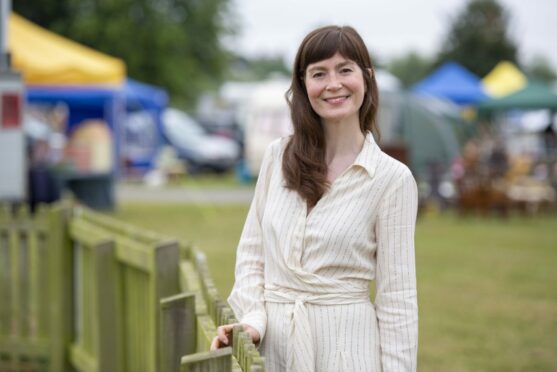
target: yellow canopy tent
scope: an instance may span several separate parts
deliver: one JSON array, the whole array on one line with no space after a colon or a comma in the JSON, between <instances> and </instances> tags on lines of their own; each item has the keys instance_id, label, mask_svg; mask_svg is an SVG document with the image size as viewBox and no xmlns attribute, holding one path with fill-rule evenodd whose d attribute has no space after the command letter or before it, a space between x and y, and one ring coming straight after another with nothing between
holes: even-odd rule
<instances>
[{"instance_id":1,"label":"yellow canopy tent","mask_svg":"<svg viewBox=\"0 0 557 372\"><path fill-rule=\"evenodd\" d=\"M16 14L11 13L8 24L8 47L11 53L14 68L22 72L26 84L33 85L121 85L125 80L126 73L124 61L106 55L58 35L36 25Z\"/></svg>"},{"instance_id":2,"label":"yellow canopy tent","mask_svg":"<svg viewBox=\"0 0 557 372\"><path fill-rule=\"evenodd\" d=\"M496 98L505 96L521 89L525 87L527 83L527 78L513 63L506 61L501 61L483 78L482 83L484 88L491 96Z\"/></svg>"}]
</instances>

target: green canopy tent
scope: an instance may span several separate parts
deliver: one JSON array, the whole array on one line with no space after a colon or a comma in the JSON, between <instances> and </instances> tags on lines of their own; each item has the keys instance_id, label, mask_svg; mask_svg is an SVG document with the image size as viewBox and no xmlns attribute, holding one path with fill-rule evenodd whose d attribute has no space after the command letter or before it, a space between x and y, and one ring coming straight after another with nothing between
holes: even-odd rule
<instances>
[{"instance_id":1,"label":"green canopy tent","mask_svg":"<svg viewBox=\"0 0 557 372\"><path fill-rule=\"evenodd\" d=\"M526 112L533 110L549 110L552 119L557 111L557 93L549 87L540 83L529 83L526 87L516 92L501 98L487 101L479 105L478 109L480 117L488 118L493 117L498 118L496 122L502 123L501 118L507 117L517 110ZM555 123L550 123L546 130L551 130L552 127L555 128Z\"/></svg>"},{"instance_id":2,"label":"green canopy tent","mask_svg":"<svg viewBox=\"0 0 557 372\"><path fill-rule=\"evenodd\" d=\"M550 109L554 111L557 110L557 94L550 88L540 83L529 83L526 87L516 92L498 99L492 99L481 103L478 107L480 113L488 114L492 112L503 111L507 111L513 109Z\"/></svg>"},{"instance_id":3,"label":"green canopy tent","mask_svg":"<svg viewBox=\"0 0 557 372\"><path fill-rule=\"evenodd\" d=\"M408 94L403 97L403 104L401 108L401 132L403 141L409 145L412 163L418 174L425 175L430 173L429 167L433 165L446 169L460 153L459 127L462 128L463 124L455 114L439 106L439 102L433 100L421 99L412 95Z\"/></svg>"},{"instance_id":4,"label":"green canopy tent","mask_svg":"<svg viewBox=\"0 0 557 372\"><path fill-rule=\"evenodd\" d=\"M554 157L555 151L555 135L557 131L557 123L555 118L557 110L557 93L547 86L539 83L529 83L525 88L502 98L489 100L479 105L479 115L485 117L490 117L505 139L505 142L509 144L507 150L510 150L517 147L522 148L515 142L524 139L523 144L532 143L532 136L542 136L542 141L536 141L539 145L533 149L529 148L529 152L536 151L548 154ZM549 111L548 120L547 124L540 126L536 133L526 130L523 125L519 130L516 129L508 130L514 120L516 128L516 119L517 115L524 126L523 115L536 110ZM502 129L507 127L507 131ZM511 147L510 143L515 143Z\"/></svg>"},{"instance_id":5,"label":"green canopy tent","mask_svg":"<svg viewBox=\"0 0 557 372\"><path fill-rule=\"evenodd\" d=\"M447 102L431 97L421 97L403 92L381 92L381 107L379 111L379 124L381 135L381 143L387 144L392 143L403 143L407 149L409 165L416 175L422 178L427 178L430 166L437 165L444 169L448 168L454 159L460 155L460 147L467 137L465 124L459 116L459 112L457 108Z\"/></svg>"}]
</instances>

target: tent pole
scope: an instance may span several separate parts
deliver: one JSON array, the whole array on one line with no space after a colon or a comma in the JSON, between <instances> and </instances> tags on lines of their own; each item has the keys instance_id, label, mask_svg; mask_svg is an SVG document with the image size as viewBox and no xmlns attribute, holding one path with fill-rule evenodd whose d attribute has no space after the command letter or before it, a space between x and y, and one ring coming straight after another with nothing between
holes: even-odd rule
<instances>
[{"instance_id":1,"label":"tent pole","mask_svg":"<svg viewBox=\"0 0 557 372\"><path fill-rule=\"evenodd\" d=\"M11 64L10 59L10 54L7 47L7 41L8 23L9 15L11 12L11 0L0 0L0 71L6 71L10 70Z\"/></svg>"}]
</instances>

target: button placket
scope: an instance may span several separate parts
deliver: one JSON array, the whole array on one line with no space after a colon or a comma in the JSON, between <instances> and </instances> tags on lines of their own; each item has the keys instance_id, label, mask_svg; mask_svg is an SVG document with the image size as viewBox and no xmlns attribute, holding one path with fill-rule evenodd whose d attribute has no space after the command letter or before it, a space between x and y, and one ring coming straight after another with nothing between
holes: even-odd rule
<instances>
[{"instance_id":1,"label":"button placket","mask_svg":"<svg viewBox=\"0 0 557 372\"><path fill-rule=\"evenodd\" d=\"M297 196L298 200L299 211L295 223L294 229L292 246L289 250L288 265L294 268L301 268L301 260L305 235L306 217L305 215L307 210L303 201L300 196Z\"/></svg>"}]
</instances>

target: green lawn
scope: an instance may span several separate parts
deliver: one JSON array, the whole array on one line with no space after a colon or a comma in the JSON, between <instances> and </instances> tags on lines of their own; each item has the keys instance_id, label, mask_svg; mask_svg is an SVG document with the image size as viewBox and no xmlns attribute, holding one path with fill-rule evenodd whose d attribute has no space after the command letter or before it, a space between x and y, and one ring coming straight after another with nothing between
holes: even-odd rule
<instances>
[{"instance_id":1,"label":"green lawn","mask_svg":"<svg viewBox=\"0 0 557 372\"><path fill-rule=\"evenodd\" d=\"M418 223L416 237L420 316L420 336L419 361L420 371L557 371L557 217L495 219L473 218L462 219L451 215L423 216ZM206 253L215 283L224 297L229 293L233 282L235 251L248 206L130 204L121 204L116 216L137 225L192 242Z\"/></svg>"}]
</instances>

